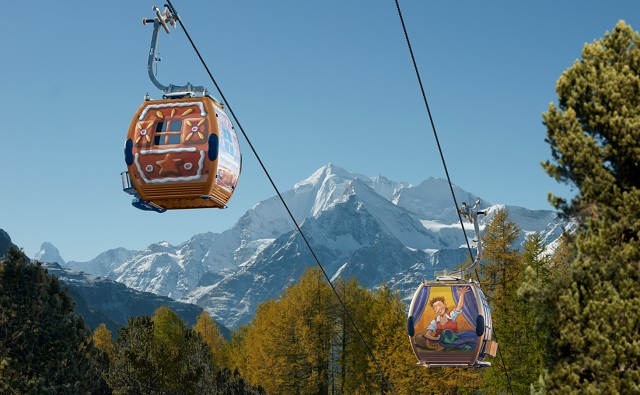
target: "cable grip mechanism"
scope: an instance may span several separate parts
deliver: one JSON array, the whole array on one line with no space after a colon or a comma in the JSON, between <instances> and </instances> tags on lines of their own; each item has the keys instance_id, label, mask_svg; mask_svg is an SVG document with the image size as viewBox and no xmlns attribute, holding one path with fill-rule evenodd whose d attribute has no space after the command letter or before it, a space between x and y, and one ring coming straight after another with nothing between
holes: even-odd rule
<instances>
[{"instance_id":1,"label":"cable grip mechanism","mask_svg":"<svg viewBox=\"0 0 640 395\"><path fill-rule=\"evenodd\" d=\"M169 26L175 28L178 15L172 12L167 8L161 11L155 4L152 9L156 14L155 18L151 19L147 18L142 19L143 26L153 22L153 31L148 58L147 67L148 75L152 83L160 90L164 93L164 98L171 97L194 97L196 93L205 94L207 90L201 86L195 86L190 83L181 86L177 86L172 84L164 85L158 81L154 72L154 65L157 60L157 49L160 30L159 29L161 25L166 32L170 34Z\"/></svg>"}]
</instances>

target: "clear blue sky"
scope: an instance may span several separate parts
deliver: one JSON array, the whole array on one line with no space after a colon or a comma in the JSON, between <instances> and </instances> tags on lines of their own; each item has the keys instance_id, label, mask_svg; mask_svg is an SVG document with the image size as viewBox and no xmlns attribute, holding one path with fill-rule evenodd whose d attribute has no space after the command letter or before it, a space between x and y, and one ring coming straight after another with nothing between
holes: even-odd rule
<instances>
[{"instance_id":1,"label":"clear blue sky","mask_svg":"<svg viewBox=\"0 0 640 395\"><path fill-rule=\"evenodd\" d=\"M130 197L121 191L120 172L125 170L123 147L127 126L146 93L158 99L161 95L146 75L146 60L152 28L141 24L142 18L153 16L151 0L100 2L72 0L54 3L37 0L4 3L0 35L2 93L0 99L2 150L0 157L0 226L32 257L45 240L54 243L65 260L85 261L110 248L142 249L154 242L182 243L198 232L219 232L232 226L248 208L276 194L242 135L244 168L235 194L226 210L181 210L159 214L139 211L130 205ZM393 0L172 1L246 133L282 193L330 162L353 172L417 184L431 176L445 176ZM539 163L551 157L540 115L556 97L555 84L560 74L579 58L584 45L604 36L621 19L640 30L640 2L628 0L506 1L400 1L452 182L490 202L551 210L546 197L549 191L568 197L569 190L545 175ZM163 83L203 85L220 97L180 28L160 37L159 80Z\"/></svg>"}]
</instances>

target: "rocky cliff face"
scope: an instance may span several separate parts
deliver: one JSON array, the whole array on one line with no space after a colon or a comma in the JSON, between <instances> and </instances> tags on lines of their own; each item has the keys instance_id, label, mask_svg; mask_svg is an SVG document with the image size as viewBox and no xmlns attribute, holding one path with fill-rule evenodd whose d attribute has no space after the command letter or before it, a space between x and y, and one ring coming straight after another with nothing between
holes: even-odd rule
<instances>
[{"instance_id":1,"label":"rocky cliff face","mask_svg":"<svg viewBox=\"0 0 640 395\"><path fill-rule=\"evenodd\" d=\"M8 233L2 229L0 229L0 257L4 256L9 249L9 248L14 247L12 248L19 249L16 245L12 243L11 239Z\"/></svg>"}]
</instances>

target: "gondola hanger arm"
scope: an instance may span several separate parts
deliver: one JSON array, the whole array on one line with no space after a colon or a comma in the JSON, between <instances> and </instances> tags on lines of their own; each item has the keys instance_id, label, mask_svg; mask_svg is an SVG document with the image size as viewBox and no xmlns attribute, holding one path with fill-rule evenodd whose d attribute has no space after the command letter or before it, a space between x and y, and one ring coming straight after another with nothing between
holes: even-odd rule
<instances>
[{"instance_id":1,"label":"gondola hanger arm","mask_svg":"<svg viewBox=\"0 0 640 395\"><path fill-rule=\"evenodd\" d=\"M172 84L164 85L158 81L154 72L154 61L156 63L158 42L160 31L160 25L165 30L167 34L170 34L169 26L175 28L178 16L166 8L162 11L154 5L152 8L156 15L154 19L144 18L142 19L143 26L153 22L153 30L148 59L147 66L148 75L152 83L167 96L193 96L197 93L206 94L206 89L201 86L196 86L189 83L181 86L177 86Z\"/></svg>"}]
</instances>

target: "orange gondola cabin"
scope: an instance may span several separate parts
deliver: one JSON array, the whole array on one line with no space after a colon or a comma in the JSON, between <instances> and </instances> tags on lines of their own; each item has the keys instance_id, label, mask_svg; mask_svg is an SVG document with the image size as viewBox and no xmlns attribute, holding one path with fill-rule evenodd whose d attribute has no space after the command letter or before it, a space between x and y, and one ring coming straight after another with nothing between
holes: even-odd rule
<instances>
[{"instance_id":1,"label":"orange gondola cabin","mask_svg":"<svg viewBox=\"0 0 640 395\"><path fill-rule=\"evenodd\" d=\"M143 24L153 23L153 31L147 65L148 75L154 85L164 93L161 100L152 100L147 96L130 123L125 144L124 155L128 171L121 173L124 191L134 196L132 205L143 210L162 212L173 209L206 208L225 208L235 189L240 175L242 162L238 138L231 121L223 109L222 104L209 95L204 87L188 84L181 86L160 84L155 75L153 66L157 60L157 42L161 26L169 34L169 26L175 27L177 16L166 8L163 13L154 5L156 17L152 19L143 19Z\"/></svg>"},{"instance_id":2,"label":"orange gondola cabin","mask_svg":"<svg viewBox=\"0 0 640 395\"><path fill-rule=\"evenodd\" d=\"M140 106L133 119L129 128L125 145L125 161L127 165L129 181L139 198L139 208L161 211L171 209L204 208L224 208L235 190L241 170L241 156L237 135L230 120L219 103L208 95L200 97L192 97L146 101Z\"/></svg>"}]
</instances>

